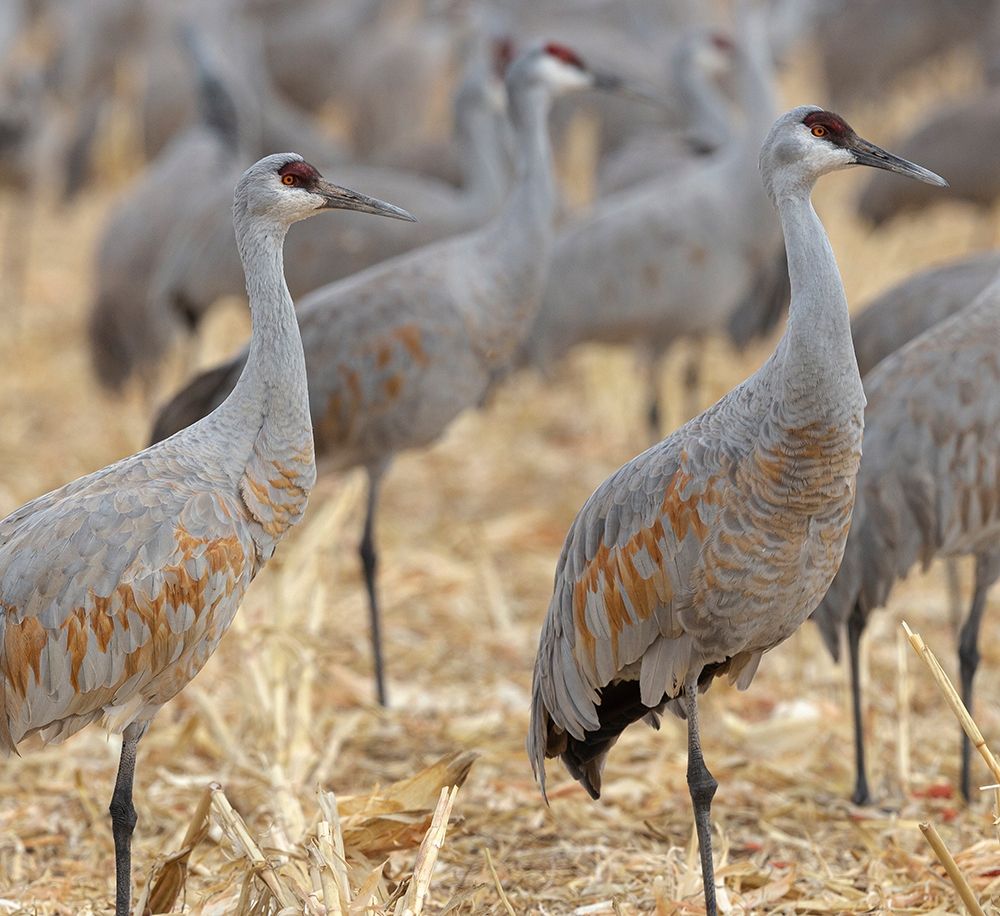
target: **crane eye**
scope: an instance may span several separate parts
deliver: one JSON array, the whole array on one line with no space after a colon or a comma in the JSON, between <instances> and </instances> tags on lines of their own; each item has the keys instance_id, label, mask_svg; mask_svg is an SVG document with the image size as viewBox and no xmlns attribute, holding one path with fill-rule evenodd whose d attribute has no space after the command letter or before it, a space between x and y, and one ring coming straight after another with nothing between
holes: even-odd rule
<instances>
[{"instance_id":1,"label":"crane eye","mask_svg":"<svg viewBox=\"0 0 1000 916\"><path fill-rule=\"evenodd\" d=\"M282 177L282 183L287 186L294 186L298 184L298 179L296 175L291 174L287 174Z\"/></svg>"},{"instance_id":2,"label":"crane eye","mask_svg":"<svg viewBox=\"0 0 1000 916\"><path fill-rule=\"evenodd\" d=\"M825 137L828 133L827 128L822 125L815 125L811 128L811 132L814 137L821 138Z\"/></svg>"}]
</instances>

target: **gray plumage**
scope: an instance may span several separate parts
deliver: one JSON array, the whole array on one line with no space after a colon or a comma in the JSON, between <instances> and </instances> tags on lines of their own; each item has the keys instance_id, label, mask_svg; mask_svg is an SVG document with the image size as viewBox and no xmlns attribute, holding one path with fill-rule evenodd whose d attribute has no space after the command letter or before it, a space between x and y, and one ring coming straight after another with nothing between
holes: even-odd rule
<instances>
[{"instance_id":1,"label":"gray plumage","mask_svg":"<svg viewBox=\"0 0 1000 916\"><path fill-rule=\"evenodd\" d=\"M1000 88L994 87L965 100L951 102L926 118L898 145L903 155L920 153L930 167L949 176L951 187L947 195L935 196L922 187L899 181L888 175L874 175L867 182L859 198L858 209L861 216L877 226L902 213L918 211L937 202L949 200L961 200L989 209L1000 196L1000 160L994 153L1000 145Z\"/></svg>"},{"instance_id":2,"label":"gray plumage","mask_svg":"<svg viewBox=\"0 0 1000 916\"><path fill-rule=\"evenodd\" d=\"M556 198L546 118L553 95L588 85L597 77L563 46L548 45L524 53L508 72L507 83L520 160L520 176L502 212L484 228L415 251L318 290L301 301L298 312L306 354L311 405L318 455L332 468L366 467L371 491L361 553L371 605L376 662L376 685L380 701L385 702L375 590L374 519L379 482L396 452L433 443L460 412L481 402L496 375L507 367L537 311L547 270ZM153 430L154 441L211 409L230 389L245 358L245 352L197 378L161 410Z\"/></svg>"},{"instance_id":3,"label":"gray plumage","mask_svg":"<svg viewBox=\"0 0 1000 916\"><path fill-rule=\"evenodd\" d=\"M729 69L734 48L732 42L720 32L700 27L689 29L682 35L673 51L671 66L676 97L684 118L680 127L648 128L635 134L601 161L598 179L598 191L602 197L666 174L676 178L682 171L697 165L699 158L722 147L730 137L731 131L728 105L715 84Z\"/></svg>"},{"instance_id":4,"label":"gray plumage","mask_svg":"<svg viewBox=\"0 0 1000 916\"><path fill-rule=\"evenodd\" d=\"M102 386L118 391L134 373L149 383L167 346L187 321L182 302L174 308L152 308L150 283L168 246L172 231L204 197L222 198L225 188L231 186L239 174L240 149L231 144L240 127L233 122L235 108L196 33L187 32L189 47L195 52L192 59L199 72L204 121L190 127L175 139L127 190L107 220L96 252L95 288L88 321L88 337L93 367ZM243 275L238 255L233 255L239 274ZM230 225L228 237L231 248L235 249Z\"/></svg>"},{"instance_id":5,"label":"gray plumage","mask_svg":"<svg viewBox=\"0 0 1000 916\"><path fill-rule=\"evenodd\" d=\"M742 688L749 686L763 654L785 640L802 622L833 580L847 538L861 448L864 397L851 342L847 301L830 244L809 200L813 184L822 173L860 163L875 164L938 183L942 180L863 141L837 116L807 105L780 116L767 136L760 157L764 185L778 212L785 239L792 294L787 328L773 355L760 370L699 416L619 469L593 493L574 520L556 568L553 596L542 629L533 680L528 756L544 791L546 757L560 756L571 774L596 798L606 755L626 726L642 718L654 723L665 708L689 719L688 781L695 810L708 914L716 913L708 808L717 785L702 760L697 721L697 693L723 674Z\"/></svg>"},{"instance_id":6,"label":"gray plumage","mask_svg":"<svg viewBox=\"0 0 1000 916\"><path fill-rule=\"evenodd\" d=\"M756 175L760 143L775 115L770 56L761 16L753 15L745 22L736 56L734 79L740 90L744 124L716 153L706 156L676 179L670 174L598 201L592 212L560 234L553 250L552 269L541 308L521 358L527 363L545 368L579 342L636 343L652 356L653 365L678 340L699 338L725 331L732 316L756 295L765 294L768 301L754 306L760 317L782 315L788 298L780 295L785 271L772 266L782 258L779 225ZM652 425L656 426L656 369L650 402ZM766 324L750 329L749 319L740 334L745 340Z\"/></svg>"},{"instance_id":7,"label":"gray plumage","mask_svg":"<svg viewBox=\"0 0 1000 916\"><path fill-rule=\"evenodd\" d=\"M465 178L461 189L417 174L355 164L343 166L338 170L346 184L370 188L381 197L397 201L422 217L414 227L394 226L387 221L369 221L349 215L338 226L326 221L312 221L295 228L290 237L285 259L286 274L292 295L298 297L406 251L482 225L498 209L510 181L503 93L498 91L493 74L478 68L462 85L455 99L457 137ZM194 330L214 303L242 292L240 264L232 251L232 232L219 191L209 192L188 208L163 246L164 252L151 283L149 310L155 317L180 313L189 317L189 330ZM165 346L159 346L157 360L165 354ZM373 222L383 222L385 226L372 228Z\"/></svg>"},{"instance_id":8,"label":"gray plumage","mask_svg":"<svg viewBox=\"0 0 1000 916\"><path fill-rule=\"evenodd\" d=\"M1000 271L1000 251L977 254L920 272L902 281L881 294L852 317L852 334L860 372L863 378L883 359L928 329L968 305L990 284Z\"/></svg>"},{"instance_id":9,"label":"gray plumage","mask_svg":"<svg viewBox=\"0 0 1000 916\"><path fill-rule=\"evenodd\" d=\"M847 628L853 674L857 777L854 798L859 804L870 800L865 771L857 667L858 644L869 615L887 601L893 587L917 562L926 567L933 558L972 555L977 557L976 598L960 638L960 657L964 699L971 706L973 676L978 659L977 636L987 589L1000 574L1000 372L1000 281L992 283L970 305L935 325L881 361L864 380L869 401L856 508L843 562L826 596L813 614L831 654L838 658L840 631ZM963 752L962 788L968 798L968 749Z\"/></svg>"},{"instance_id":10,"label":"gray plumage","mask_svg":"<svg viewBox=\"0 0 1000 916\"><path fill-rule=\"evenodd\" d=\"M328 184L296 154L277 154L252 165L237 186L232 214L245 271L254 329L246 365L230 397L207 418L165 441L33 500L0 522L0 753L10 753L24 737L37 732L47 742L60 741L101 717L124 736L121 764L111 807L117 870L116 914L126 916L130 903L129 848L136 815L130 798L136 746L158 709L187 684L208 660L234 617L245 590L289 528L300 520L316 475L301 339L282 271L282 245L288 226L327 207L346 207L408 218L403 212Z\"/></svg>"}]
</instances>

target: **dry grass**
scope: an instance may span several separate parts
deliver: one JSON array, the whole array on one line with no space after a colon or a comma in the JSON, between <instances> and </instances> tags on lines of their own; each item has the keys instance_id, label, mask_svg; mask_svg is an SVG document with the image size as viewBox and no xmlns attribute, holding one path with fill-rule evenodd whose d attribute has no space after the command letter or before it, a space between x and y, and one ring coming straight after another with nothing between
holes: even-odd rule
<instances>
[{"instance_id":1,"label":"dry grass","mask_svg":"<svg viewBox=\"0 0 1000 916\"><path fill-rule=\"evenodd\" d=\"M233 628L202 675L158 717L139 752L135 872L141 891L155 864L202 834L200 802L210 806L208 833L193 846L176 913L276 912L260 878L249 878L247 834L287 887L316 888L315 913L334 873L347 880L355 903L370 893L383 902L403 878L430 879L423 912L441 914L696 914L703 911L686 784L684 726L668 720L659 734L638 727L625 734L609 761L605 799L594 805L557 765L551 769L551 810L541 804L523 753L533 652L562 538L577 507L603 477L643 446L640 397L629 354L594 349L577 353L551 385L531 376L514 380L485 412L464 417L433 450L400 458L386 484L381 536L392 711L372 707L365 606L355 557L362 485L356 476L323 480L306 519L250 591ZM965 809L954 793L959 730L931 680L916 669L901 681L895 627L903 611L952 668L944 579L935 573L905 581L869 629L867 656L871 776L879 806L859 811L846 802L853 774L844 672L830 663L810 625L770 655L748 694L717 687L704 701L703 738L708 762L721 784L714 811L723 909L732 913L959 912L957 894L916 827L932 820L986 909L1000 905L1000 849L986 800ZM142 445L150 418L138 399L106 400L91 381L83 341L90 249L114 191L102 188L70 210L42 213L25 241L32 257L24 305L6 303L0 394L0 512ZM0 913L85 914L110 912L113 846L106 814L117 758L117 742L94 727L57 749L23 748L23 756L0 764ZM918 267L961 254L992 240L991 222L961 207L946 207L871 236L850 215L859 178L843 175L827 178L816 196L855 304ZM368 848L369 828L352 837L343 795L371 793L461 750L480 754L454 804L450 829L431 876L418 849L444 777L400 830L397 847ZM856 126L875 140L888 140L928 98L968 83L969 67L955 60L884 108L859 113ZM978 723L994 747L1000 734L1000 629L995 596L983 627ZM752 370L768 348L736 361L721 345L711 349L706 404ZM236 346L245 332L244 315L231 310L212 319L203 359ZM369 912L399 912L411 889ZM218 782L233 815L212 795L205 789ZM811 90L785 94L789 103L816 98ZM336 853L336 835L344 836L347 864Z\"/></svg>"}]
</instances>

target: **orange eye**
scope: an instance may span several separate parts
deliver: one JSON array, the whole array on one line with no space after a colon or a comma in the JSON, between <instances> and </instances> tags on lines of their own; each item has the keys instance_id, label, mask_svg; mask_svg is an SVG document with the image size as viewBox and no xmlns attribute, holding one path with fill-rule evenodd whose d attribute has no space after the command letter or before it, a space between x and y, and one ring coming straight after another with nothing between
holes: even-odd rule
<instances>
[{"instance_id":1,"label":"orange eye","mask_svg":"<svg viewBox=\"0 0 1000 916\"><path fill-rule=\"evenodd\" d=\"M282 177L282 183L287 186L293 186L297 184L297 178L292 174L287 174Z\"/></svg>"},{"instance_id":2,"label":"orange eye","mask_svg":"<svg viewBox=\"0 0 1000 916\"><path fill-rule=\"evenodd\" d=\"M821 125L814 125L811 130L811 132L814 137L821 138L826 136L828 132L827 128Z\"/></svg>"}]
</instances>

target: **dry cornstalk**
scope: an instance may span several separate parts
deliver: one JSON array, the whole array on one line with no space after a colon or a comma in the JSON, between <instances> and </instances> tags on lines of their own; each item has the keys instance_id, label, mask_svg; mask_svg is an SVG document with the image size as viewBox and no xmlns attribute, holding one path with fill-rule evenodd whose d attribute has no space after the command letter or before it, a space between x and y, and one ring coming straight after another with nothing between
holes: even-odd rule
<instances>
[{"instance_id":1,"label":"dry cornstalk","mask_svg":"<svg viewBox=\"0 0 1000 916\"><path fill-rule=\"evenodd\" d=\"M985 916L984 912L977 900L971 888L933 825L928 823L920 823L919 828L931 846L963 901L971 916Z\"/></svg>"},{"instance_id":2,"label":"dry cornstalk","mask_svg":"<svg viewBox=\"0 0 1000 916\"><path fill-rule=\"evenodd\" d=\"M352 897L346 863L346 854L337 800L335 793L323 791L321 788L317 790L319 805L325 819L317 828L317 836L322 850L333 870L340 898L340 904L346 914L352 901Z\"/></svg>"},{"instance_id":3,"label":"dry cornstalk","mask_svg":"<svg viewBox=\"0 0 1000 916\"><path fill-rule=\"evenodd\" d=\"M248 860L254 873L265 885L282 907L294 907L298 906L295 896L282 884L272 866L257 844L244 820L232 807L225 795L221 785L214 782L211 787L211 803L221 828L240 853Z\"/></svg>"},{"instance_id":4,"label":"dry cornstalk","mask_svg":"<svg viewBox=\"0 0 1000 916\"><path fill-rule=\"evenodd\" d=\"M910 685L905 642L903 634L897 631L897 683L897 762L900 787L904 794L909 794L911 772L910 733Z\"/></svg>"},{"instance_id":5,"label":"dry cornstalk","mask_svg":"<svg viewBox=\"0 0 1000 916\"><path fill-rule=\"evenodd\" d=\"M915 652L923 659L964 731L983 758L994 777L996 782L1000 784L1000 764L989 749L981 732L946 674L941 667L933 653L926 645L920 635L912 631L904 620L901 624ZM997 812L1000 816L1000 789L996 789Z\"/></svg>"},{"instance_id":6,"label":"dry cornstalk","mask_svg":"<svg viewBox=\"0 0 1000 916\"><path fill-rule=\"evenodd\" d=\"M450 815L458 789L457 785L450 788L441 788L441 794L430 825L418 852L412 880L405 898L397 906L394 916L419 916L428 892L431 878L438 852L443 845Z\"/></svg>"},{"instance_id":7,"label":"dry cornstalk","mask_svg":"<svg viewBox=\"0 0 1000 916\"><path fill-rule=\"evenodd\" d=\"M186 881L188 860L193 849L204 839L208 832L208 813L210 808L212 793L212 785L208 785L204 790L183 838L180 849L155 866L136 907L135 912L141 914L149 913L154 914L167 913L171 911Z\"/></svg>"},{"instance_id":8,"label":"dry cornstalk","mask_svg":"<svg viewBox=\"0 0 1000 916\"><path fill-rule=\"evenodd\" d=\"M511 916L517 916L505 893L494 865L490 851L488 847L484 847L485 859L497 892L506 911Z\"/></svg>"},{"instance_id":9,"label":"dry cornstalk","mask_svg":"<svg viewBox=\"0 0 1000 916\"><path fill-rule=\"evenodd\" d=\"M315 848L310 850L318 860L320 883L322 889L324 901L330 916L343 916L347 907L346 893L338 884L335 875L335 855L331 835L330 824L326 821L321 821L317 828L317 836Z\"/></svg>"}]
</instances>

